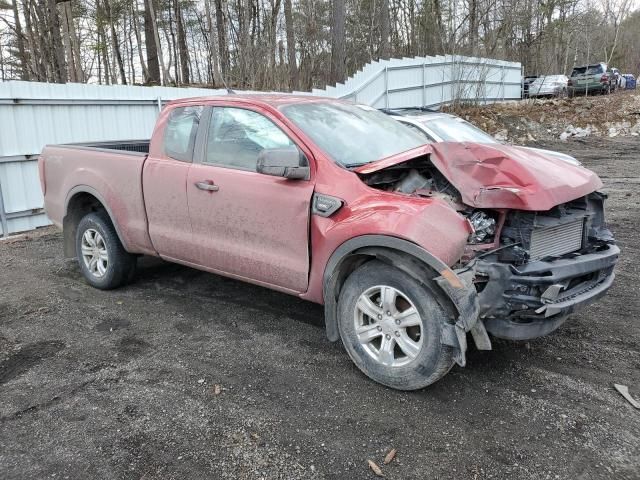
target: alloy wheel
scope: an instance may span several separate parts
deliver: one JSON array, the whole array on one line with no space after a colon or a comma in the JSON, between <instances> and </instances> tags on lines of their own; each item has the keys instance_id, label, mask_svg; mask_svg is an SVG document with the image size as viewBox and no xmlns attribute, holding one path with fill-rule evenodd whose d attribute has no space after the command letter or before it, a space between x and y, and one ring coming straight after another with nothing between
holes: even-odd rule
<instances>
[{"instance_id":1,"label":"alloy wheel","mask_svg":"<svg viewBox=\"0 0 640 480\"><path fill-rule=\"evenodd\" d=\"M393 367L404 366L416 358L422 347L423 340L422 321L417 309L407 296L399 290L390 286L380 285L369 288L361 294L356 303L354 314L355 330L358 341L365 351L376 361L386 366Z\"/></svg>"},{"instance_id":2,"label":"alloy wheel","mask_svg":"<svg viewBox=\"0 0 640 480\"><path fill-rule=\"evenodd\" d=\"M104 276L107 270L109 260L106 245L103 237L97 230L90 228L85 231L82 237L81 244L81 253L84 264L91 275L100 278Z\"/></svg>"}]
</instances>

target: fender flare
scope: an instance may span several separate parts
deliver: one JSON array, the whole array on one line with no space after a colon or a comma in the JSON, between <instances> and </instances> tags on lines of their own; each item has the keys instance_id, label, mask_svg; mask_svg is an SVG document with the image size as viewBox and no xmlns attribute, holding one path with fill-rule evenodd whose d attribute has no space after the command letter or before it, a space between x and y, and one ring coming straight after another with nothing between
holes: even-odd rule
<instances>
[{"instance_id":1,"label":"fender flare","mask_svg":"<svg viewBox=\"0 0 640 480\"><path fill-rule=\"evenodd\" d=\"M121 232L121 229L116 220L108 204L100 193L94 188L88 185L75 185L68 193L65 199L63 221L63 235L67 230L69 235L72 233L67 226L69 216L69 204L75 195L81 193L86 193L96 198L105 209L116 231L118 237L125 250L128 250L127 243Z\"/></svg>"},{"instance_id":2,"label":"fender flare","mask_svg":"<svg viewBox=\"0 0 640 480\"><path fill-rule=\"evenodd\" d=\"M326 265L323 277L323 293L325 316L326 335L330 341L338 341L339 335L337 314L339 283L345 279L340 270L346 260L355 256L375 257L402 270L422 283L430 275L436 274L436 278L431 278L440 287L442 294L451 301L456 312L453 319L453 324L447 322L443 331L442 343L454 347L457 351L455 357L457 363L462 366L466 364L465 353L467 348L466 333L470 331L479 349L491 350L491 344L483 324L479 319L479 305L475 288L472 283L475 273L475 265L471 264L463 269L454 270L426 250L411 242L400 238L384 235L363 235L346 241L334 251Z\"/></svg>"}]
</instances>

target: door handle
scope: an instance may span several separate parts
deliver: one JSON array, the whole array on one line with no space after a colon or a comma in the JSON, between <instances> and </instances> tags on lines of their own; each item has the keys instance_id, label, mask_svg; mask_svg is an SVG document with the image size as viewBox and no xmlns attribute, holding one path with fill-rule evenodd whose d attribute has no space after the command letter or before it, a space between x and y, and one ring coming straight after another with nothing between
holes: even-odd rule
<instances>
[{"instance_id":1,"label":"door handle","mask_svg":"<svg viewBox=\"0 0 640 480\"><path fill-rule=\"evenodd\" d=\"M219 186L216 185L212 183L204 181L205 182L196 182L195 184L197 188L202 190L214 192L219 190Z\"/></svg>"}]
</instances>

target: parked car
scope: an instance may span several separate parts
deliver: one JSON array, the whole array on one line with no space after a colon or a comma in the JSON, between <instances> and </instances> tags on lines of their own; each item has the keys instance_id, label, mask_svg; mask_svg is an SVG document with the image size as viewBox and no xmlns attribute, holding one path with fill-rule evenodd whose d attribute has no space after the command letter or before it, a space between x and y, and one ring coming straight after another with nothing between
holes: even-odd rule
<instances>
[{"instance_id":1,"label":"parked car","mask_svg":"<svg viewBox=\"0 0 640 480\"><path fill-rule=\"evenodd\" d=\"M623 77L625 80L625 89L629 90L632 89L636 89L636 83L637 85L636 78L631 74L624 74Z\"/></svg>"},{"instance_id":2,"label":"parked car","mask_svg":"<svg viewBox=\"0 0 640 480\"><path fill-rule=\"evenodd\" d=\"M397 120L418 131L424 136L426 141L430 143L453 142L471 142L489 145L501 143L491 135L459 117L441 112L420 108L403 108L399 109L389 109L383 110ZM572 156L559 152L522 146L512 147L521 150L531 151L554 157L560 160L578 166L582 164Z\"/></svg>"},{"instance_id":3,"label":"parked car","mask_svg":"<svg viewBox=\"0 0 640 480\"><path fill-rule=\"evenodd\" d=\"M540 97L547 96L562 97L567 96L568 90L568 77L564 75L547 75L536 78L529 86L529 97Z\"/></svg>"},{"instance_id":4,"label":"parked car","mask_svg":"<svg viewBox=\"0 0 640 480\"><path fill-rule=\"evenodd\" d=\"M535 76L524 76L522 82L522 98L528 98L529 96L529 87L532 82L538 77L534 75Z\"/></svg>"},{"instance_id":5,"label":"parked car","mask_svg":"<svg viewBox=\"0 0 640 480\"><path fill-rule=\"evenodd\" d=\"M575 67L573 69L568 82L568 90L569 96L581 94L607 94L611 92L612 86L612 77L607 72L607 65L603 62L590 65Z\"/></svg>"},{"instance_id":6,"label":"parked car","mask_svg":"<svg viewBox=\"0 0 640 480\"><path fill-rule=\"evenodd\" d=\"M46 211L53 222L62 228L66 255L75 258L87 283L103 290L117 287L133 280L138 255L148 255L260 285L324 305L327 337L333 341L340 339L357 367L375 381L397 389L417 389L433 383L447 373L454 364L466 365L467 332L480 350L492 349L488 332L500 337L521 340L545 335L560 326L571 312L601 297L612 285L619 250L604 222L602 183L595 173L545 154L498 144L464 143L426 143L423 135L372 108L333 99L287 95L232 95L171 101L160 114L151 140L45 146L38 163Z\"/></svg>"}]
</instances>

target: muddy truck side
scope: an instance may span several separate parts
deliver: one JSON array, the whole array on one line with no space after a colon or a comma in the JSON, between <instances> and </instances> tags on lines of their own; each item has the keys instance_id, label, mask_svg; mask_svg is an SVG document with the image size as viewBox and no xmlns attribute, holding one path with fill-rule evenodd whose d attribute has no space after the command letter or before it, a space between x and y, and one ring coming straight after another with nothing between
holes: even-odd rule
<instances>
[{"instance_id":1,"label":"muddy truck side","mask_svg":"<svg viewBox=\"0 0 640 480\"><path fill-rule=\"evenodd\" d=\"M76 258L85 280L96 288L111 289L133 281L138 256L152 256L281 291L324 305L327 337L332 341L341 340L352 361L371 379L394 388L408 390L425 387L445 375L455 363L465 366L468 339L481 350L491 350L491 335L516 341L535 338L557 329L571 313L604 295L614 280L614 268L620 252L605 222L602 183L593 172L540 150L517 149L506 145L446 142L426 145L423 135L370 107L329 99L283 95L232 95L173 101L162 111L150 141L46 146L38 161L47 214L63 231L66 256Z\"/></svg>"}]
</instances>

